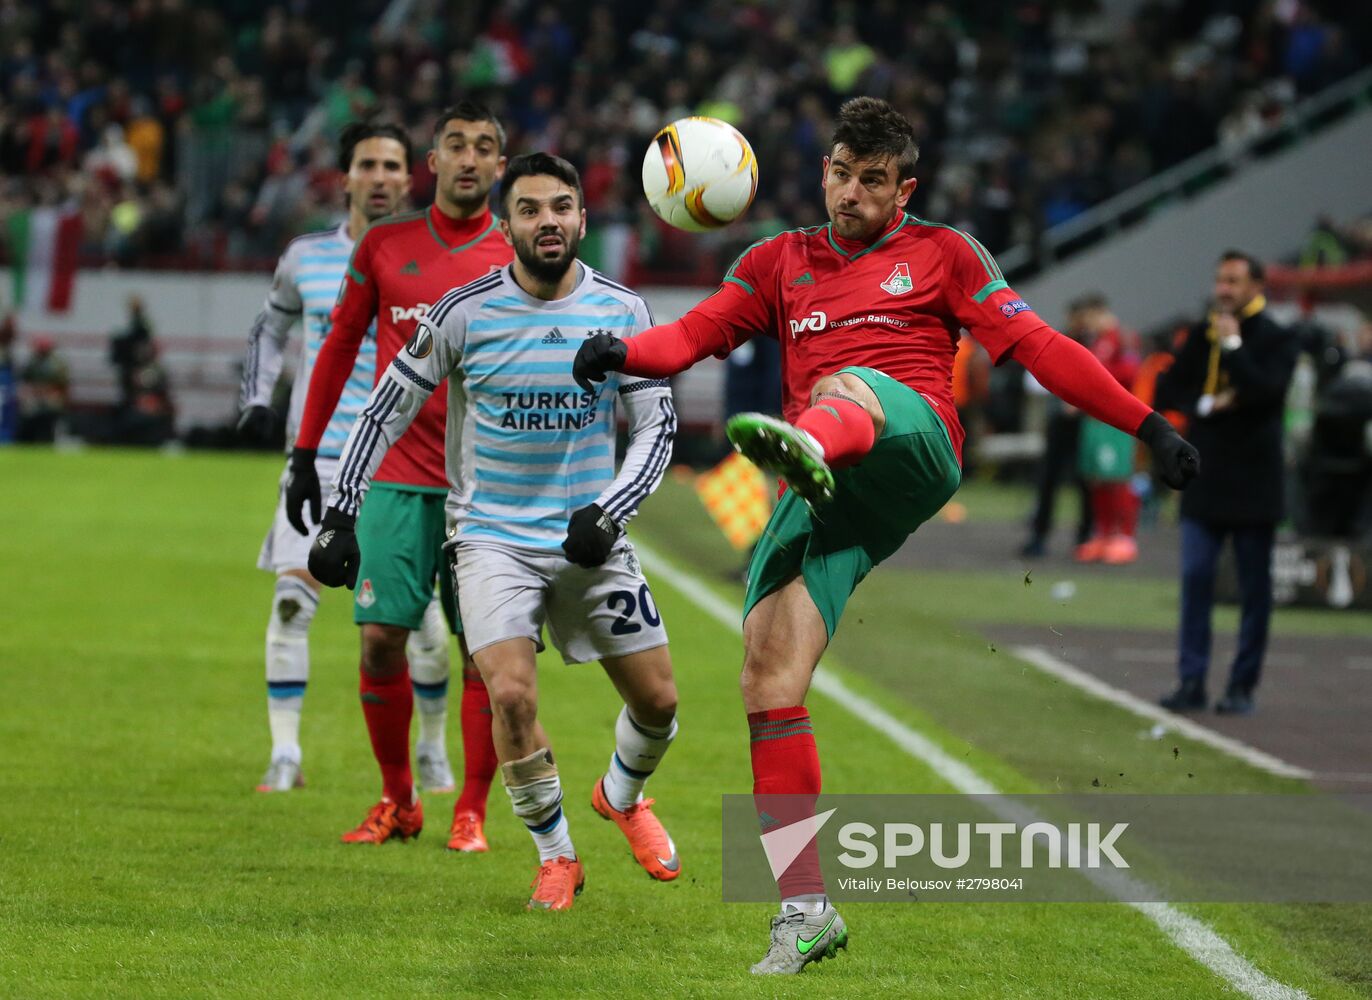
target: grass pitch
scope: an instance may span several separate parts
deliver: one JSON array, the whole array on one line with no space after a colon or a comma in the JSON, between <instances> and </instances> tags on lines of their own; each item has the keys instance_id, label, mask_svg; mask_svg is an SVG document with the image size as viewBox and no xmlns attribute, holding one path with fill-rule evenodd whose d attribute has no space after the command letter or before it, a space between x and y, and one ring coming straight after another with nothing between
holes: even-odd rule
<instances>
[{"instance_id":1,"label":"grass pitch","mask_svg":"<svg viewBox=\"0 0 1372 1000\"><path fill-rule=\"evenodd\" d=\"M746 969L764 951L771 906L720 903L720 794L750 788L744 719L737 692L739 640L659 580L653 590L670 631L681 696L681 737L648 789L679 845L686 871L675 884L654 884L635 866L617 830L590 811L589 789L609 758L617 699L598 669L542 660L542 716L559 756L573 836L588 868L587 890L569 914L527 914L521 909L536 856L498 788L492 793L489 856L454 856L443 849L452 796L426 797L427 831L416 843L367 849L336 842L376 799L379 784L356 702L356 637L346 596L327 593L312 631L313 664L302 735L308 788L285 796L252 792L268 753L261 657L271 578L252 567L271 512L281 461L272 457L0 451L0 669L6 700L0 715L0 784L8 806L0 835L0 996L553 996L614 993L630 996L1234 997L1232 988L1174 946L1134 909L1111 905L844 905L853 946L795 980L755 982ZM1131 776L1127 790L1170 791L1185 783L1161 753L1137 739L1138 722L989 651L952 597L949 582L878 570L860 592L832 654L855 685L1009 791L1080 790L1106 764ZM1267 975L1316 997L1372 996L1367 907L1190 907ZM940 779L861 721L817 696L812 706L829 791L947 791ZM633 529L684 568L708 572L732 562L686 489L669 482ZM1295 788L1200 747L1186 747L1189 765L1207 790Z\"/></svg>"}]
</instances>

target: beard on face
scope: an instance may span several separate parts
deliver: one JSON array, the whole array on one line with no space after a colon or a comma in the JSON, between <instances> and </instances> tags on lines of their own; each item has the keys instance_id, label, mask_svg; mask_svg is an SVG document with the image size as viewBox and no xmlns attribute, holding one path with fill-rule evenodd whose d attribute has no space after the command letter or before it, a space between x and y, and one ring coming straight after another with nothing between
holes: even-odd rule
<instances>
[{"instance_id":1,"label":"beard on face","mask_svg":"<svg viewBox=\"0 0 1372 1000\"><path fill-rule=\"evenodd\" d=\"M477 185L468 192L458 187L458 182L462 177L454 177L448 187L452 202L466 211L485 204L488 200L490 195L490 187L482 188L479 177L477 179Z\"/></svg>"},{"instance_id":2,"label":"beard on face","mask_svg":"<svg viewBox=\"0 0 1372 1000\"><path fill-rule=\"evenodd\" d=\"M553 234L545 231L536 233L530 238L516 237L513 242L516 254L523 265L538 281L548 284L554 284L564 276L577 256L580 237L574 233L571 237L561 232L555 233L565 241L561 253L552 258L544 256L537 247L538 240Z\"/></svg>"}]
</instances>

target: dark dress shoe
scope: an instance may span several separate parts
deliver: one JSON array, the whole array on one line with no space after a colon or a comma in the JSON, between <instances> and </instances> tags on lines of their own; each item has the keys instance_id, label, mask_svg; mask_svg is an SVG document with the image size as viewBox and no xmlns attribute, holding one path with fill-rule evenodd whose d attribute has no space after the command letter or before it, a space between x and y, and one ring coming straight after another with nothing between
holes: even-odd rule
<instances>
[{"instance_id":1,"label":"dark dress shoe","mask_svg":"<svg viewBox=\"0 0 1372 1000\"><path fill-rule=\"evenodd\" d=\"M1175 691L1160 698L1158 703L1163 707L1174 712L1203 711L1207 706L1208 700L1203 683L1197 680L1184 680Z\"/></svg>"}]
</instances>

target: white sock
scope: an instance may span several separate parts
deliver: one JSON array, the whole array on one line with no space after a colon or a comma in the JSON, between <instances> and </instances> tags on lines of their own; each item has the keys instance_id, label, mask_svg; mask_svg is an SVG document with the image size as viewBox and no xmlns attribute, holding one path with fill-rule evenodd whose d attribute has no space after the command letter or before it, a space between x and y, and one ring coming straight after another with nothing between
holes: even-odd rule
<instances>
[{"instance_id":1,"label":"white sock","mask_svg":"<svg viewBox=\"0 0 1372 1000\"><path fill-rule=\"evenodd\" d=\"M308 631L318 605L318 597L304 581L294 576L284 575L277 578L266 636L265 652L269 726L273 744L272 758L285 757L298 763L302 757L299 739L300 721L309 673Z\"/></svg>"},{"instance_id":2,"label":"white sock","mask_svg":"<svg viewBox=\"0 0 1372 1000\"><path fill-rule=\"evenodd\" d=\"M561 856L574 859L576 855L570 836L568 824L562 809L562 791L558 774L549 750L543 747L527 757L501 765L502 780L509 795L514 812L527 826L538 850L541 863Z\"/></svg>"},{"instance_id":3,"label":"white sock","mask_svg":"<svg viewBox=\"0 0 1372 1000\"><path fill-rule=\"evenodd\" d=\"M448 647L449 630L437 598L427 606L420 628L412 632L407 641L407 653L418 718L418 744L443 752L447 717L447 698L449 671Z\"/></svg>"},{"instance_id":4,"label":"white sock","mask_svg":"<svg viewBox=\"0 0 1372 1000\"><path fill-rule=\"evenodd\" d=\"M678 728L675 716L667 727L659 729L644 726L633 720L626 705L620 713L615 726L616 747L603 780L606 797L615 809L622 811L640 800L645 782L656 768L677 734Z\"/></svg>"},{"instance_id":5,"label":"white sock","mask_svg":"<svg viewBox=\"0 0 1372 1000\"><path fill-rule=\"evenodd\" d=\"M781 913L785 914L797 910L811 916L817 916L824 911L829 902L827 895L818 895L809 894L787 898L782 901Z\"/></svg>"}]
</instances>

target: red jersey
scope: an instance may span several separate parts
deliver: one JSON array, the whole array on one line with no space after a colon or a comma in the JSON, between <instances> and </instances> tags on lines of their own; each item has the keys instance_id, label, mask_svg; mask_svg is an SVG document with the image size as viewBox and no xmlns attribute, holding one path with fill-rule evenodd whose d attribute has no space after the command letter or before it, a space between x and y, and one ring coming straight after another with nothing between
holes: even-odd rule
<instances>
[{"instance_id":1,"label":"red jersey","mask_svg":"<svg viewBox=\"0 0 1372 1000\"><path fill-rule=\"evenodd\" d=\"M792 423L809 404L810 387L820 378L846 366L866 366L881 371L922 394L944 421L959 457L964 436L953 401L953 368L961 329L967 329L998 364L1022 338L1047 326L1009 286L989 253L974 238L956 229L901 213L882 236L869 245L852 245L836 238L828 226L789 231L757 243L742 254L725 277L719 291L692 310L720 326L730 350L757 333L778 338L782 346L783 414Z\"/></svg>"},{"instance_id":2,"label":"red jersey","mask_svg":"<svg viewBox=\"0 0 1372 1000\"><path fill-rule=\"evenodd\" d=\"M377 323L377 379L413 335L419 318L448 291L510 263L514 254L489 210L469 220L453 220L431 205L427 210L379 220L367 229L354 248L328 334L315 362L296 443L298 447L316 449L342 392L365 334L374 318ZM388 452L374 480L409 486L449 488L444 464L447 392L433 392L403 436Z\"/></svg>"}]
</instances>

